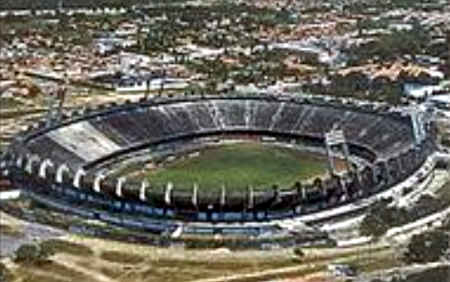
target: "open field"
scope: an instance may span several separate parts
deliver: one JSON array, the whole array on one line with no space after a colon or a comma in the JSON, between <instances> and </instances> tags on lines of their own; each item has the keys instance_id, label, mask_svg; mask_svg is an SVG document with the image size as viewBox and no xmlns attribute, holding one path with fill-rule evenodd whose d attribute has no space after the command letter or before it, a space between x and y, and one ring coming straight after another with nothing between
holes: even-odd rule
<instances>
[{"instance_id":1,"label":"open field","mask_svg":"<svg viewBox=\"0 0 450 282\"><path fill-rule=\"evenodd\" d=\"M181 160L160 169L150 172L148 179L153 185L165 185L170 181L177 187L191 189L193 184L197 183L200 188L219 189L224 185L229 189L245 189L249 186L270 189L275 183L281 187L290 187L296 182L324 174L326 170L326 161L316 155L283 148L265 146L260 144L247 143L228 145L208 149L202 152L200 156L194 158Z\"/></svg>"},{"instance_id":2,"label":"open field","mask_svg":"<svg viewBox=\"0 0 450 282\"><path fill-rule=\"evenodd\" d=\"M231 281L235 282L262 281L284 281L284 279L297 279L314 274L327 276L326 267L330 262L347 263L357 266L359 270L376 270L393 263L398 264L391 249L385 245L376 243L370 246L338 249L330 248L303 248L305 256L300 258L294 256L292 249L283 249L267 251L246 250L242 251L233 251L225 249L197 250L186 249L177 247L163 248L98 239L87 238L74 235L67 235L54 239L45 239L40 244L54 250L55 254L47 260L31 264L18 264L11 262L6 263L16 277L11 282L29 281L56 282L87 281L92 282L150 282L169 281L216 282ZM12 221L5 221L5 225L12 225Z\"/></svg>"},{"instance_id":3,"label":"open field","mask_svg":"<svg viewBox=\"0 0 450 282\"><path fill-rule=\"evenodd\" d=\"M278 251L272 255L273 260L253 253L257 252L245 252L240 254L216 251L186 251L182 249L160 249L151 247L107 241L86 239L73 236L70 241L52 240L45 244L56 243L57 253L49 262L39 263L39 265L16 265L17 281L40 281L45 282L68 281L88 281L92 282L101 281L109 282L134 281L189 281L239 273L249 273L261 271L267 269L289 267L297 264L286 251ZM87 248L91 250L86 252Z\"/></svg>"},{"instance_id":4,"label":"open field","mask_svg":"<svg viewBox=\"0 0 450 282\"><path fill-rule=\"evenodd\" d=\"M63 240L51 240L49 244L55 243L57 247L56 254L46 261L30 265L10 263L9 267L15 272L14 282L25 281L56 282L88 281L93 282L172 282L185 281L208 282L216 282L229 281L237 282L260 281L282 281L279 279L299 278L315 273L325 274L326 266L332 262L350 263L363 262L375 266L370 269L379 269L378 265L382 264L387 258L393 258L392 250L382 246L374 246L370 249L366 248L344 249L311 249L305 250L305 256L301 258L295 258L291 250L286 249L270 251L270 255L265 251L246 251L234 252L220 249L204 251L190 250L179 248L170 248L166 249L95 239L89 239L76 236L71 236Z\"/></svg>"}]
</instances>

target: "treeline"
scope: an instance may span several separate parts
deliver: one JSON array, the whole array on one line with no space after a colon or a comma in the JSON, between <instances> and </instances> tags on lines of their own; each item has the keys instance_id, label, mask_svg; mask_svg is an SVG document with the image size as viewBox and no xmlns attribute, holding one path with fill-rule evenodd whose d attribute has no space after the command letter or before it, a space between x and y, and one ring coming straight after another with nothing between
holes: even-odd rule
<instances>
[{"instance_id":1,"label":"treeline","mask_svg":"<svg viewBox=\"0 0 450 282\"><path fill-rule=\"evenodd\" d=\"M357 46L357 45L352 46L347 52L349 55L349 65L360 65L370 60L374 60L381 62L390 61L408 54L415 58L415 54L428 54L432 37L431 39L430 31L425 28L418 22L414 21L412 24L412 30L406 31L392 31L392 33L379 36L378 40L370 41ZM365 32L373 28L382 27L382 25L372 21L365 21L361 22L358 22L357 26L360 36L364 36ZM437 55L441 52L446 51L444 46L433 46L430 50L434 50L432 55Z\"/></svg>"},{"instance_id":2,"label":"treeline","mask_svg":"<svg viewBox=\"0 0 450 282\"><path fill-rule=\"evenodd\" d=\"M360 225L360 231L361 235L379 237L385 234L390 228L397 227L413 222L437 212L438 212L448 207L448 199L444 197L434 197L427 195L423 195L419 199L412 207L406 208L401 208L394 206L389 206L391 200L381 200L373 204Z\"/></svg>"},{"instance_id":3,"label":"treeline","mask_svg":"<svg viewBox=\"0 0 450 282\"><path fill-rule=\"evenodd\" d=\"M147 4L153 1L149 0L129 0L125 1L121 0L61 0L2 0L0 3L0 10L32 9L55 9L59 7L60 2L62 2L64 8L89 8L112 7L127 7L138 4Z\"/></svg>"},{"instance_id":4,"label":"treeline","mask_svg":"<svg viewBox=\"0 0 450 282\"><path fill-rule=\"evenodd\" d=\"M373 13L373 10L380 11L384 11L403 8L411 8L418 7L420 8L433 7L433 5L436 7L440 7L438 0L377 0L368 0L363 1L351 1L343 6L345 11L350 13L361 14Z\"/></svg>"}]
</instances>

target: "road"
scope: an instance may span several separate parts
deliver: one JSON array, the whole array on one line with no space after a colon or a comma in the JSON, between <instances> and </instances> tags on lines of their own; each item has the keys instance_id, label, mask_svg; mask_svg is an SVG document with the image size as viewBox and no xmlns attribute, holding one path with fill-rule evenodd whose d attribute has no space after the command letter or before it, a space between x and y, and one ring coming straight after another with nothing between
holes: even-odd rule
<instances>
[{"instance_id":1,"label":"road","mask_svg":"<svg viewBox=\"0 0 450 282\"><path fill-rule=\"evenodd\" d=\"M0 257L4 256L8 256L14 253L22 244L31 243L35 241L39 241L62 236L66 235L67 233L61 230L48 226L40 224L22 221L14 218L0 211L0 225L11 225L18 226L20 230L20 234L16 236L12 236L0 233Z\"/></svg>"}]
</instances>

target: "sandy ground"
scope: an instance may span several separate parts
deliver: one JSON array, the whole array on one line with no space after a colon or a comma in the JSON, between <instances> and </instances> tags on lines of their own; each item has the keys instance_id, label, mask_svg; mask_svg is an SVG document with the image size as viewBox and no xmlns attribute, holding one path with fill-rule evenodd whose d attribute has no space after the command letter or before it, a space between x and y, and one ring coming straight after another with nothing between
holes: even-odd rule
<instances>
[{"instance_id":1,"label":"sandy ground","mask_svg":"<svg viewBox=\"0 0 450 282\"><path fill-rule=\"evenodd\" d=\"M338 280L327 273L323 272L318 272L320 273L313 273L315 274L305 276L305 277L282 280L279 282L337 282Z\"/></svg>"}]
</instances>

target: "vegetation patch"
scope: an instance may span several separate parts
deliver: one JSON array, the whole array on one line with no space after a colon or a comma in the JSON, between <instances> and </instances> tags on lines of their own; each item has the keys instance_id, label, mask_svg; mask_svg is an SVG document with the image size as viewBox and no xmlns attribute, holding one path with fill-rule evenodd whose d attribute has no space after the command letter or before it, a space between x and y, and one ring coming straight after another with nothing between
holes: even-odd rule
<instances>
[{"instance_id":1,"label":"vegetation patch","mask_svg":"<svg viewBox=\"0 0 450 282\"><path fill-rule=\"evenodd\" d=\"M129 253L122 252L116 251L106 251L101 254L101 258L104 260L111 262L119 263L124 264L136 264L140 263L144 261L144 257L137 255Z\"/></svg>"},{"instance_id":2,"label":"vegetation patch","mask_svg":"<svg viewBox=\"0 0 450 282\"><path fill-rule=\"evenodd\" d=\"M0 104L2 105L2 109L8 109L13 108L13 109L19 106L22 106L23 104L22 102L17 99L16 99L12 97L0 97Z\"/></svg>"},{"instance_id":3,"label":"vegetation patch","mask_svg":"<svg viewBox=\"0 0 450 282\"><path fill-rule=\"evenodd\" d=\"M0 263L0 281L12 281L13 277L13 276L10 270L1 262Z\"/></svg>"},{"instance_id":4,"label":"vegetation patch","mask_svg":"<svg viewBox=\"0 0 450 282\"><path fill-rule=\"evenodd\" d=\"M364 257L359 257L349 264L354 267L358 272L372 272L384 269L388 269L404 265L397 253L390 253L381 256L375 255L373 256L369 254L368 256Z\"/></svg>"},{"instance_id":5,"label":"vegetation patch","mask_svg":"<svg viewBox=\"0 0 450 282\"><path fill-rule=\"evenodd\" d=\"M71 255L80 256L89 256L93 255L93 251L88 247L83 245L57 239L50 239L52 240L48 240L41 243L41 247L44 248L50 249L55 253L66 253Z\"/></svg>"},{"instance_id":6,"label":"vegetation patch","mask_svg":"<svg viewBox=\"0 0 450 282\"><path fill-rule=\"evenodd\" d=\"M364 236L373 236L377 238L383 235L391 228L401 226L440 211L448 207L450 202L449 184L447 184L442 188L440 189L437 196L435 197L428 195L421 196L412 206L405 208L401 207L389 206L390 200L381 200L373 204L364 218L360 226L360 233Z\"/></svg>"},{"instance_id":7,"label":"vegetation patch","mask_svg":"<svg viewBox=\"0 0 450 282\"><path fill-rule=\"evenodd\" d=\"M449 247L449 236L445 233L441 231L437 230L433 230L424 233L413 235L410 242L409 241L408 249L404 256L405 262L409 264L416 263L424 263L438 261L441 257L445 255Z\"/></svg>"},{"instance_id":8,"label":"vegetation patch","mask_svg":"<svg viewBox=\"0 0 450 282\"><path fill-rule=\"evenodd\" d=\"M19 227L14 227L10 225L0 224L0 235L3 235L13 237L22 237L25 235L17 228Z\"/></svg>"}]
</instances>

